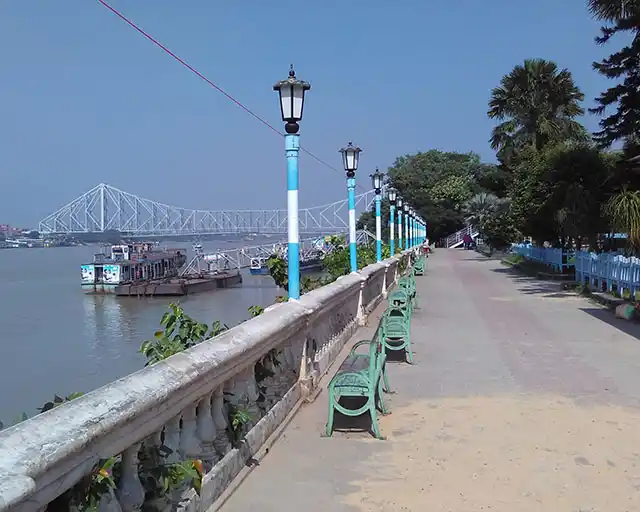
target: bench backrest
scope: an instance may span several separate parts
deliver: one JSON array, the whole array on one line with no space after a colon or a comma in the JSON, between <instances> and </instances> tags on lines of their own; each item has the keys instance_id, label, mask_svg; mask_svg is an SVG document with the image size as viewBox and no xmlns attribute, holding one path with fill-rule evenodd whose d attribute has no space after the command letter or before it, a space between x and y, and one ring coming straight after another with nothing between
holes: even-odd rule
<instances>
[{"instance_id":1,"label":"bench backrest","mask_svg":"<svg viewBox=\"0 0 640 512\"><path fill-rule=\"evenodd\" d=\"M406 307L394 306L389 306L385 312L383 316L384 319L389 318L398 318L406 321L408 318L408 312Z\"/></svg>"},{"instance_id":2,"label":"bench backrest","mask_svg":"<svg viewBox=\"0 0 640 512\"><path fill-rule=\"evenodd\" d=\"M402 289L398 289L393 291L390 295L388 300L390 306L406 307L409 302L409 297L408 292Z\"/></svg>"},{"instance_id":3,"label":"bench backrest","mask_svg":"<svg viewBox=\"0 0 640 512\"><path fill-rule=\"evenodd\" d=\"M406 290L411 291L415 289L415 280L407 278L401 278L398 282L398 287Z\"/></svg>"}]
</instances>

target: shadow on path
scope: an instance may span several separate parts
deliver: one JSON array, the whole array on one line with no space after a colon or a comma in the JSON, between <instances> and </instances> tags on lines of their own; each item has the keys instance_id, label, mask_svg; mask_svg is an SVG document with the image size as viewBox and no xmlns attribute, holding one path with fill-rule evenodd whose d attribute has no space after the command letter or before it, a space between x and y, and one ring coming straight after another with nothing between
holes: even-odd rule
<instances>
[{"instance_id":1,"label":"shadow on path","mask_svg":"<svg viewBox=\"0 0 640 512\"><path fill-rule=\"evenodd\" d=\"M531 295L541 295L547 298L566 298L577 297L574 292L564 289L562 282L556 281L545 281L535 277L524 275L518 271L510 267L505 267L501 268L491 268L492 272L508 276L513 281L518 285L518 291L524 294Z\"/></svg>"},{"instance_id":2,"label":"shadow on path","mask_svg":"<svg viewBox=\"0 0 640 512\"><path fill-rule=\"evenodd\" d=\"M594 306L593 308L580 308L580 310L589 315L637 339L640 340L640 324L618 318L609 310L604 308Z\"/></svg>"}]
</instances>

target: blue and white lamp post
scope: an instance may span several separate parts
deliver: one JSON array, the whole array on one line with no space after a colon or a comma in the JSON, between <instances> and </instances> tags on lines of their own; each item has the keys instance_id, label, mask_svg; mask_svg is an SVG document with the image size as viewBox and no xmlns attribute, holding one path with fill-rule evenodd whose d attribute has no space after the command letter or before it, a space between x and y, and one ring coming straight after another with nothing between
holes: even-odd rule
<instances>
[{"instance_id":1,"label":"blue and white lamp post","mask_svg":"<svg viewBox=\"0 0 640 512\"><path fill-rule=\"evenodd\" d=\"M413 221L412 212L413 210L410 206L408 209L408 222L407 220L408 228L408 232L409 248L413 248L414 246L413 229Z\"/></svg>"},{"instance_id":2,"label":"blue and white lamp post","mask_svg":"<svg viewBox=\"0 0 640 512\"><path fill-rule=\"evenodd\" d=\"M390 204L389 226L390 232L389 236L390 250L390 254L391 256L395 255L395 242L394 238L395 224L395 213L397 193L394 188L388 188L388 197Z\"/></svg>"},{"instance_id":3,"label":"blue and white lamp post","mask_svg":"<svg viewBox=\"0 0 640 512\"><path fill-rule=\"evenodd\" d=\"M382 201L381 193L384 174L379 172L377 167L376 171L370 175L375 193L375 208L376 230L376 261L381 263L382 259L381 223L381 199Z\"/></svg>"},{"instance_id":4,"label":"blue and white lamp post","mask_svg":"<svg viewBox=\"0 0 640 512\"><path fill-rule=\"evenodd\" d=\"M305 92L311 89L310 84L297 79L292 64L288 78L275 84L273 88L279 95L282 119L285 123L285 145L287 165L287 184L288 194L287 198L288 220L288 249L287 253L288 269L288 291L289 299L296 300L300 298L300 267L299 244L298 193L298 160L300 147L299 140L299 122L302 118Z\"/></svg>"},{"instance_id":5,"label":"blue and white lamp post","mask_svg":"<svg viewBox=\"0 0 640 512\"><path fill-rule=\"evenodd\" d=\"M404 231L405 249L410 249L411 245L410 246L409 229L409 217L408 213L409 211L409 207L407 203L405 202L403 206L404 214L403 225L404 223Z\"/></svg>"},{"instance_id":6,"label":"blue and white lamp post","mask_svg":"<svg viewBox=\"0 0 640 512\"><path fill-rule=\"evenodd\" d=\"M361 149L349 142L348 145L340 150L343 160L343 164L347 178L348 200L349 230L350 266L352 272L358 272L357 262L356 235L355 200L355 190L356 184L355 179L355 175L358 166L359 156Z\"/></svg>"},{"instance_id":7,"label":"blue and white lamp post","mask_svg":"<svg viewBox=\"0 0 640 512\"><path fill-rule=\"evenodd\" d=\"M403 250L403 232L402 219L403 205L403 201L402 197L397 197L397 211L398 233L398 246L401 251Z\"/></svg>"},{"instance_id":8,"label":"blue and white lamp post","mask_svg":"<svg viewBox=\"0 0 640 512\"><path fill-rule=\"evenodd\" d=\"M409 211L409 217L411 220L411 225L410 223L411 231L411 247L415 247L417 242L416 237L416 212L412 207Z\"/></svg>"}]
</instances>

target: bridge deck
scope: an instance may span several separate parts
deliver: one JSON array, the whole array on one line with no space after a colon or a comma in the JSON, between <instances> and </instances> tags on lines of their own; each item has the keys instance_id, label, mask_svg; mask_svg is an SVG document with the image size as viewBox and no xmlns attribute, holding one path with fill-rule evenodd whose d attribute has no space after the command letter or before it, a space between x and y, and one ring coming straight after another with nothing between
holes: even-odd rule
<instances>
[{"instance_id":1,"label":"bridge deck","mask_svg":"<svg viewBox=\"0 0 640 512\"><path fill-rule=\"evenodd\" d=\"M429 261L428 275L418 281L423 307L414 314L415 366L391 364L390 383L398 393L387 398L393 414L381 419L381 430L389 439L381 442L360 433L335 433L332 439L321 438L327 414L326 391L300 411L271 450L223 507L223 512L268 511L481 511L607 511L640 510L640 457L636 442L640 425L640 326L620 320L587 301L562 292L557 285L512 275L498 263L466 251L440 249Z\"/></svg>"}]
</instances>

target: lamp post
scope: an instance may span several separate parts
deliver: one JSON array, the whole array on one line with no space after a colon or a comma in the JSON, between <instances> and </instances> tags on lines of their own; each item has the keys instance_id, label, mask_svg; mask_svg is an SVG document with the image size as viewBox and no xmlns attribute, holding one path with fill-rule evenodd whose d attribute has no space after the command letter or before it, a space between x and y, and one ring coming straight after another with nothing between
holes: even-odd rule
<instances>
[{"instance_id":1,"label":"lamp post","mask_svg":"<svg viewBox=\"0 0 640 512\"><path fill-rule=\"evenodd\" d=\"M412 208L410 207L409 206L408 211L407 220L408 232L409 248L413 248L414 243L413 234L412 227L413 229Z\"/></svg>"},{"instance_id":2,"label":"lamp post","mask_svg":"<svg viewBox=\"0 0 640 512\"><path fill-rule=\"evenodd\" d=\"M376 229L376 261L378 262L382 261L381 225L381 191L384 174L382 173L376 167L376 171L370 175L372 181L372 185L375 191L375 207Z\"/></svg>"},{"instance_id":3,"label":"lamp post","mask_svg":"<svg viewBox=\"0 0 640 512\"><path fill-rule=\"evenodd\" d=\"M403 239L402 220L403 204L403 200L400 196L397 199L397 214L398 220L397 218L398 226L398 247L402 252L403 246Z\"/></svg>"},{"instance_id":4,"label":"lamp post","mask_svg":"<svg viewBox=\"0 0 640 512\"><path fill-rule=\"evenodd\" d=\"M278 92L279 96L282 119L285 123L285 146L287 165L287 172L288 248L287 252L288 272L288 291L289 299L296 300L300 298L299 243L298 192L298 161L300 145L299 140L299 122L302 118L305 92L311 89L310 84L296 78L294 69L292 64L288 78L275 84L272 89Z\"/></svg>"},{"instance_id":5,"label":"lamp post","mask_svg":"<svg viewBox=\"0 0 640 512\"><path fill-rule=\"evenodd\" d=\"M355 209L355 175L358 165L359 155L362 150L358 147L349 142L348 145L340 150L343 160L343 164L347 178L348 202L349 228L350 267L352 272L357 272L356 228Z\"/></svg>"},{"instance_id":6,"label":"lamp post","mask_svg":"<svg viewBox=\"0 0 640 512\"><path fill-rule=\"evenodd\" d=\"M416 238L416 212L412 207L409 211L409 217L411 220L411 247L415 247L417 242Z\"/></svg>"},{"instance_id":7,"label":"lamp post","mask_svg":"<svg viewBox=\"0 0 640 512\"><path fill-rule=\"evenodd\" d=\"M404 214L404 223L403 221L404 227L404 231L405 249L410 249L409 228L408 230L409 225L408 218L409 206L405 202L403 206Z\"/></svg>"},{"instance_id":8,"label":"lamp post","mask_svg":"<svg viewBox=\"0 0 640 512\"><path fill-rule=\"evenodd\" d=\"M394 237L395 225L395 209L397 193L394 188L388 188L388 197L390 204L389 226L390 232L389 238L390 248L390 254L391 256L395 255L395 242Z\"/></svg>"}]
</instances>

